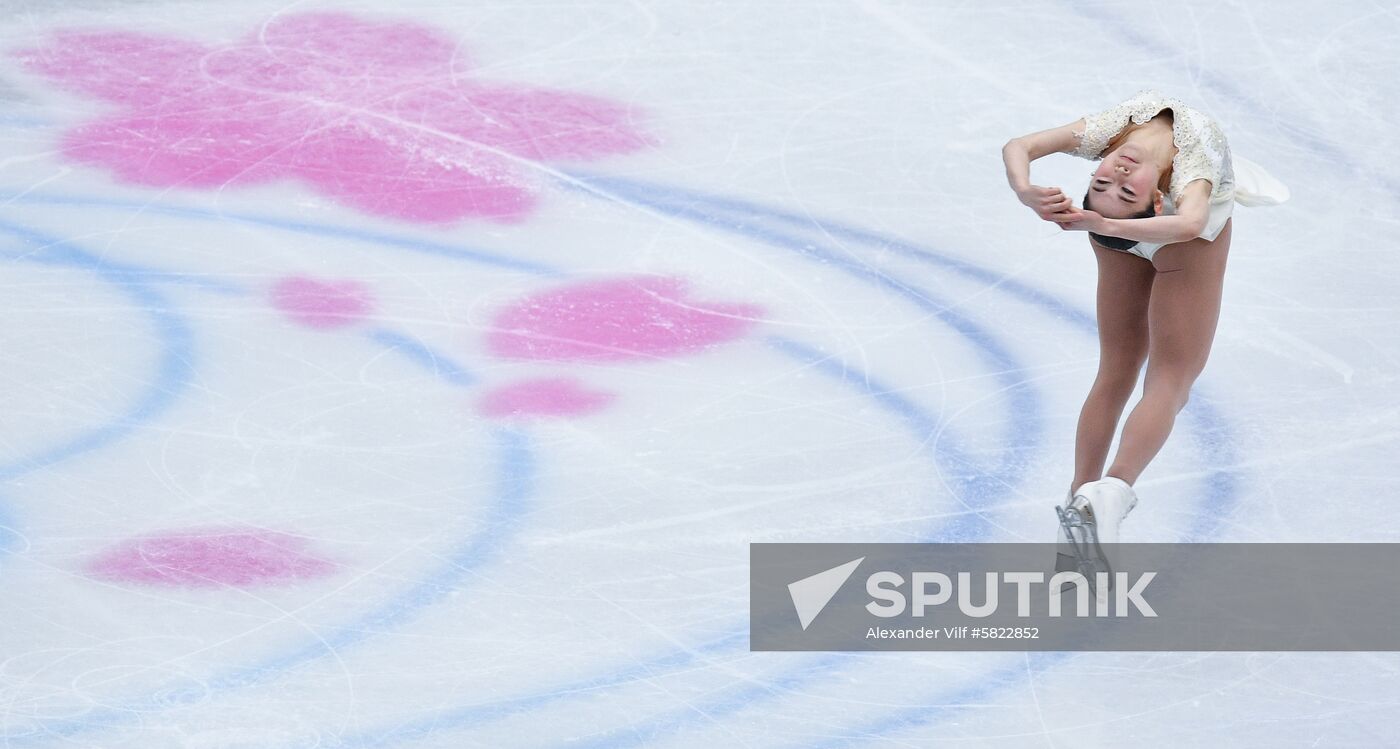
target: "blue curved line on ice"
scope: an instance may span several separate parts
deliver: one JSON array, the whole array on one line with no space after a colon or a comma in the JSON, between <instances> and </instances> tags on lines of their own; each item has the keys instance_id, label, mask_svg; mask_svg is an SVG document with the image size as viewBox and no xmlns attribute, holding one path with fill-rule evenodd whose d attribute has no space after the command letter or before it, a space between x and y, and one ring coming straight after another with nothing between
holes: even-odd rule
<instances>
[{"instance_id":1,"label":"blue curved line on ice","mask_svg":"<svg viewBox=\"0 0 1400 749\"><path fill-rule=\"evenodd\" d=\"M150 287L140 269L110 262L80 249L73 243L0 220L0 230L39 246L35 250L9 257L39 264L75 267L89 272L118 289L132 300L135 308L147 314L161 344L156 370L134 403L109 420L58 444L0 465L0 481L8 481L32 471L107 445L123 437L170 406L192 380L195 353L191 331L186 322L172 311L166 298Z\"/></svg>"},{"instance_id":2,"label":"blue curved line on ice","mask_svg":"<svg viewBox=\"0 0 1400 749\"><path fill-rule=\"evenodd\" d=\"M401 355L424 368L437 377L449 383L460 386L470 386L476 384L477 378L452 359L419 340L404 333L386 328L377 328L371 330L366 334L371 340L385 348Z\"/></svg>"},{"instance_id":3,"label":"blue curved line on ice","mask_svg":"<svg viewBox=\"0 0 1400 749\"><path fill-rule=\"evenodd\" d=\"M0 202L84 207L95 206L119 209L130 209L144 213L202 220L223 221L342 239L348 239L369 244L399 247L421 253L524 272L543 277L559 277L566 273L547 265L521 260L507 255L435 241L315 222L299 221L272 216L128 200L45 194L41 192L0 193Z\"/></svg>"}]
</instances>

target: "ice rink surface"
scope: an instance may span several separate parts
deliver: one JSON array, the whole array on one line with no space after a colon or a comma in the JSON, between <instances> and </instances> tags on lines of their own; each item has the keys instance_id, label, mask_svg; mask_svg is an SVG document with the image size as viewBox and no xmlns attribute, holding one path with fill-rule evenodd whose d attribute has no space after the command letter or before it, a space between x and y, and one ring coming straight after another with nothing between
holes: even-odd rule
<instances>
[{"instance_id":1,"label":"ice rink surface","mask_svg":"<svg viewBox=\"0 0 1400 749\"><path fill-rule=\"evenodd\" d=\"M1086 237L1037 220L1007 189L999 149L1009 137L1066 123L1153 86L1217 117L1237 154L1264 165L1293 190L1286 206L1237 209L1222 314L1211 359L1167 447L1142 478L1124 541L1397 541L1398 355L1397 8L1393 3L1186 3L654 2L144 2L0 0L0 341L0 746L9 748L612 747L1364 747L1394 745L1400 659L1389 653L792 654L748 652L748 543L762 541L1049 541L1053 506L1070 479L1075 418L1095 372L1094 262ZM1060 155L1034 164L1034 180L1082 196L1092 164Z\"/></svg>"}]
</instances>

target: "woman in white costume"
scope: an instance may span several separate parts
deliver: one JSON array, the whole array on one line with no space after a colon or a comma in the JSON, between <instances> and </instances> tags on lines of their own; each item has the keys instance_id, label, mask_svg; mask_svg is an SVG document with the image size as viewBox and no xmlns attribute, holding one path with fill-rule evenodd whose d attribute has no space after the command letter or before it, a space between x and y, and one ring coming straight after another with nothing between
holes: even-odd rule
<instances>
[{"instance_id":1,"label":"woman in white costume","mask_svg":"<svg viewBox=\"0 0 1400 749\"><path fill-rule=\"evenodd\" d=\"M1232 154L1221 128L1209 116L1155 90L1144 90L1114 107L1055 128L1012 139L1002 149L1009 183L1022 203L1064 230L1086 230L1098 265L1097 312L1101 354L1097 375L1080 414L1077 431L1074 474L1061 520L1062 555L1070 551L1065 544L1077 544L1083 570L1083 549L1118 540L1118 525L1138 500L1132 486L1165 442L1209 354L1219 314L1225 266L1231 239L1233 205L1273 205L1288 199L1288 189L1261 168ZM1092 177L1081 208L1057 188L1038 187L1029 182L1029 162L1055 152L1101 161ZM1113 463L1104 471L1112 438L1145 361L1147 366L1143 396L1128 416ZM1099 549L1096 562L1108 563ZM1061 569L1071 561L1060 557Z\"/></svg>"}]
</instances>

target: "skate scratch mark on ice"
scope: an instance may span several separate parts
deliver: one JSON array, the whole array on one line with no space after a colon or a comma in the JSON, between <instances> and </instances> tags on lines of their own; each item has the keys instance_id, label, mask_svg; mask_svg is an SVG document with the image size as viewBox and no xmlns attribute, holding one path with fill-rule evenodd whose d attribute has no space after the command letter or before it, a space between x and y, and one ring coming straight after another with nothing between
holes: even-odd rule
<instances>
[{"instance_id":1,"label":"skate scratch mark on ice","mask_svg":"<svg viewBox=\"0 0 1400 749\"><path fill-rule=\"evenodd\" d=\"M1031 661L1030 652L1026 650L1024 657L1025 673L1028 689L1033 699L1036 717L1041 729L1040 735L1052 749L1054 749L1054 743L1049 729L1046 723L1044 714L1035 685L1035 669Z\"/></svg>"},{"instance_id":2,"label":"skate scratch mark on ice","mask_svg":"<svg viewBox=\"0 0 1400 749\"><path fill-rule=\"evenodd\" d=\"M0 558L12 553L15 548L28 547L27 539L20 532L8 511L4 502L0 500Z\"/></svg>"},{"instance_id":3,"label":"skate scratch mark on ice","mask_svg":"<svg viewBox=\"0 0 1400 749\"><path fill-rule=\"evenodd\" d=\"M956 68L960 74L986 83L1013 97L1036 104L1040 108L1058 110L1064 107L1064 102L1047 97L1041 97L1028 93L1025 82L994 75L985 67L972 64L966 57L954 53L920 30L920 25L902 17L879 0L855 0L854 5L892 32L932 55L944 65Z\"/></svg>"},{"instance_id":4,"label":"skate scratch mark on ice","mask_svg":"<svg viewBox=\"0 0 1400 749\"><path fill-rule=\"evenodd\" d=\"M1341 359L1321 348L1305 340L1278 328L1272 328L1268 333L1279 340L1311 356L1314 362L1329 367L1339 375L1345 384L1351 384L1355 369Z\"/></svg>"}]
</instances>

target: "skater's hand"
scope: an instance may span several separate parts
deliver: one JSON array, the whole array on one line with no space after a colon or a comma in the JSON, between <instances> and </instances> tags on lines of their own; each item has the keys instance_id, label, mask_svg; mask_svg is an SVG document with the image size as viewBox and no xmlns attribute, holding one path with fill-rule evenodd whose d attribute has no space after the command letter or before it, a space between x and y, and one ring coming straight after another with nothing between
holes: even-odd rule
<instances>
[{"instance_id":1,"label":"skater's hand","mask_svg":"<svg viewBox=\"0 0 1400 749\"><path fill-rule=\"evenodd\" d=\"M1054 214L1048 219L1058 223L1061 229L1074 231L1078 230L1099 233L1103 233L1103 216L1091 210L1077 208L1072 205L1069 209Z\"/></svg>"},{"instance_id":2,"label":"skater's hand","mask_svg":"<svg viewBox=\"0 0 1400 749\"><path fill-rule=\"evenodd\" d=\"M1038 216L1045 220L1054 220L1050 218L1057 213L1072 207L1072 202L1059 188L1030 185L1017 192L1017 197L1023 204L1035 211Z\"/></svg>"}]
</instances>

